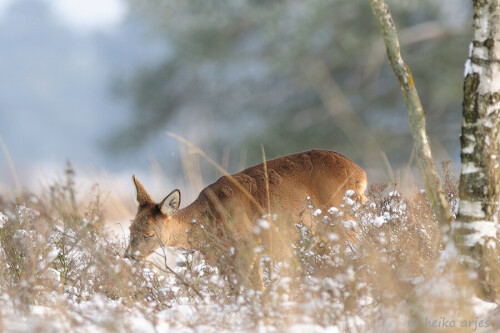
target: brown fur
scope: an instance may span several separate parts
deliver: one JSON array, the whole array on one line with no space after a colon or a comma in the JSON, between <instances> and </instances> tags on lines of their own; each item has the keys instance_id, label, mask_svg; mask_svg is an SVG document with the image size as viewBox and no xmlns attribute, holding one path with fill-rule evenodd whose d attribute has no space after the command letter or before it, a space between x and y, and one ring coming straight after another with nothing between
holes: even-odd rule
<instances>
[{"instance_id":1,"label":"brown fur","mask_svg":"<svg viewBox=\"0 0 500 333\"><path fill-rule=\"evenodd\" d=\"M312 150L266 161L267 177L264 171L265 167L263 163L246 169L233 175L221 177L203 190L195 201L183 209L177 210L181 195L176 189L159 204L154 203L141 184L133 177L137 192L138 211L131 228L131 241L126 253L129 257L140 259L149 255L161 245L183 248L190 248L187 238L186 230L190 229L193 218L201 223L209 215L221 220L229 217L237 221L237 239L244 241L255 236L252 232L255 219L267 213L268 206L272 212L290 218L292 225L301 219L303 223L310 224L310 214L304 214L309 204L324 210L340 204L346 191L350 189L362 197L366 187L366 174L360 167L346 157L334 152L322 150Z\"/></svg>"},{"instance_id":2,"label":"brown fur","mask_svg":"<svg viewBox=\"0 0 500 333\"><path fill-rule=\"evenodd\" d=\"M309 214L304 214L308 204L323 209L339 205L345 192L350 189L362 196L366 188L366 176L364 170L347 158L337 153L323 150L313 150L281 157L266 162L267 172L266 178L263 163L249 168L230 176L223 176L203 190L195 201L183 209L177 210L178 205L172 209L169 217L160 210L166 198L160 205L153 202L137 178L133 178L137 190L138 212L130 229L131 235L128 256L140 259L149 255L162 244L166 246L189 248L186 231L190 226L193 219L202 222L208 213L219 220L227 216L238 219L238 237L242 240L252 236L251 230L255 219L267 213L268 201L272 213L278 212L290 217L292 221L303 220L306 224L310 224ZM269 196L267 192L266 181L269 185ZM310 200L306 201L307 196Z\"/></svg>"}]
</instances>

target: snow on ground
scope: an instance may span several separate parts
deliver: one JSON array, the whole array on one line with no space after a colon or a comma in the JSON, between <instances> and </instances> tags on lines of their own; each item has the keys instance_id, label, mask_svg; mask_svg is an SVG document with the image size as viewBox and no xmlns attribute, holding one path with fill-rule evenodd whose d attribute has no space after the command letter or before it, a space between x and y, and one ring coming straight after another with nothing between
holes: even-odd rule
<instances>
[{"instance_id":1,"label":"snow on ground","mask_svg":"<svg viewBox=\"0 0 500 333\"><path fill-rule=\"evenodd\" d=\"M103 331L147 333L152 332L181 332L185 333L194 332L277 332L285 330L287 332L342 332L337 326L329 326L325 327L312 323L299 323L291 324L283 328L261 323L254 327L240 327L243 320L234 310L233 306L229 305L225 308L215 307L210 305L194 308L189 303L178 304L170 309L164 310L156 314L146 309L124 306L121 302L108 299L101 295L95 295L89 300L78 303L73 303L63 300L51 307L47 306L31 306L27 314L14 310L10 301L4 299L0 302L1 306L1 327L6 331L15 333L28 332L99 332ZM219 323L213 325L209 323L197 324L199 314L218 310L218 316L232 319L223 324Z\"/></svg>"},{"instance_id":2,"label":"snow on ground","mask_svg":"<svg viewBox=\"0 0 500 333\"><path fill-rule=\"evenodd\" d=\"M122 216L105 224L113 231L94 234L93 225L99 225L101 216L92 209L93 204L75 205L68 181L51 189L50 203L41 204L43 200L29 196L26 202L0 207L0 331L12 332L310 332L405 332L413 324L430 329L427 319L456 318L488 323L488 329L481 327L481 332L494 331L490 319L497 306L476 297L450 264L456 262L457 250L449 246L443 251L435 246L436 222L429 217L425 198L409 200L396 191L385 191L378 202L357 203L353 193L347 193L340 208L319 209L312 207L310 213L323 233L318 237L304 225L296 224L297 239L292 245L291 262L276 262L270 274L267 270L265 294L249 289L232 290L229 282L218 274L218 268L208 266L198 254L163 249L148 258L152 266L133 263L122 257L128 235L128 219L133 208L121 209ZM276 228L272 224L280 220L275 217L256 221L254 233L258 235ZM342 233L346 230L357 232L357 243L342 243ZM90 211L74 212L75 207L89 207ZM229 260L235 251L224 253ZM172 268L178 276L169 273L167 267ZM193 293L194 288L200 292L201 298ZM269 263L268 256L262 263Z\"/></svg>"}]
</instances>

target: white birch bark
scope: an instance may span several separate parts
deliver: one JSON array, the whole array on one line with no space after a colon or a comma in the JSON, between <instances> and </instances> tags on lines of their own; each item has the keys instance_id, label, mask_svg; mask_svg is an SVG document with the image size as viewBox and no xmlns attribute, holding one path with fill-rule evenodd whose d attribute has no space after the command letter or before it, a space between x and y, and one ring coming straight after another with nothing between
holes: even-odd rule
<instances>
[{"instance_id":1,"label":"white birch bark","mask_svg":"<svg viewBox=\"0 0 500 333\"><path fill-rule=\"evenodd\" d=\"M461 142L461 172L459 190L460 202L457 220L453 225L453 238L460 255L460 260L473 272L472 277L478 277L485 295L497 299L500 295L500 278L499 259L497 251L497 236L499 225L500 173L499 163L500 150L500 0L473 0L474 8L474 33L465 67L463 114Z\"/></svg>"}]
</instances>

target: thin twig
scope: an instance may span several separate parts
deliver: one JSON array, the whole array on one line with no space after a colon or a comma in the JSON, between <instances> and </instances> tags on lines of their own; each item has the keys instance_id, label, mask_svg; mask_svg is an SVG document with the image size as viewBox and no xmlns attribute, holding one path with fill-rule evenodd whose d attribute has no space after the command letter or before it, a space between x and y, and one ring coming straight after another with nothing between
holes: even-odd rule
<instances>
[{"instance_id":1,"label":"thin twig","mask_svg":"<svg viewBox=\"0 0 500 333\"><path fill-rule=\"evenodd\" d=\"M165 269L164 269L158 265L152 262L151 263L156 267L163 272L170 273L172 273L182 284L188 288L192 289L196 294L198 296L202 299L203 299L203 297L196 287L195 287L190 283L186 281L183 277L168 266L167 261L167 256L165 250L165 246L162 245L161 248L163 253L164 265Z\"/></svg>"},{"instance_id":2,"label":"thin twig","mask_svg":"<svg viewBox=\"0 0 500 333\"><path fill-rule=\"evenodd\" d=\"M1 135L0 136L0 145L3 151L6 158L16 186L16 191L20 194L22 190L22 188L16 169L13 161L6 144L5 143Z\"/></svg>"},{"instance_id":3,"label":"thin twig","mask_svg":"<svg viewBox=\"0 0 500 333\"><path fill-rule=\"evenodd\" d=\"M261 214L264 214L264 208L260 205L252 194L239 182L221 166L206 154L203 150L193 143L189 141L181 136L167 130L166 134L171 137L183 143L192 149L194 153L201 156L209 163L213 166L220 172L224 175L228 177L228 178L238 189L242 191L245 196L254 204L255 204Z\"/></svg>"},{"instance_id":4,"label":"thin twig","mask_svg":"<svg viewBox=\"0 0 500 333\"><path fill-rule=\"evenodd\" d=\"M267 213L265 214L269 215L271 214L270 201L269 181L269 177L267 167L267 162L264 147L262 144L261 147L262 155L264 172L265 182L266 193L267 207Z\"/></svg>"}]
</instances>

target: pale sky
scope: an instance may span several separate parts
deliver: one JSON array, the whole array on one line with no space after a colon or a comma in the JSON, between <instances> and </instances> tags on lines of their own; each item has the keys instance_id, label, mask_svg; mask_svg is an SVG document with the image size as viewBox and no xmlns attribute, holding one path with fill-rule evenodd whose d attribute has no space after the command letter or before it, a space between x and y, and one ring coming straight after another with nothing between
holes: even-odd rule
<instances>
[{"instance_id":1,"label":"pale sky","mask_svg":"<svg viewBox=\"0 0 500 333\"><path fill-rule=\"evenodd\" d=\"M64 24L71 28L83 33L90 32L96 30L106 30L111 28L120 22L126 13L126 7L122 0L43 0L51 6L54 13ZM0 0L0 19L1 19L9 5L18 0Z\"/></svg>"}]
</instances>

